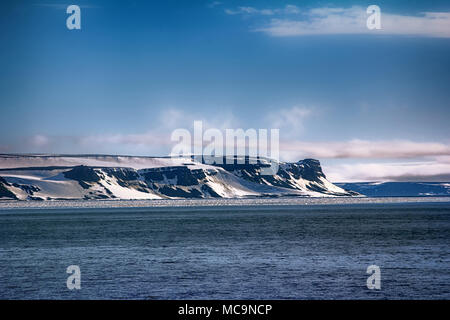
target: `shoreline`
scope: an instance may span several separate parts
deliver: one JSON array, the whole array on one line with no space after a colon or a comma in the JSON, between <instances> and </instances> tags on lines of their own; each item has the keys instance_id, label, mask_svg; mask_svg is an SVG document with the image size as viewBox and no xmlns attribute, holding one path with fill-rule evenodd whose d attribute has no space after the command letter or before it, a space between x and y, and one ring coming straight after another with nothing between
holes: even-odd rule
<instances>
[{"instance_id":1,"label":"shoreline","mask_svg":"<svg viewBox=\"0 0 450 320\"><path fill-rule=\"evenodd\" d=\"M202 199L169 199L147 200L65 200L39 201L7 200L0 200L0 211L16 209L36 209L91 208L150 208L193 207L209 207L224 206L228 207L237 206L291 206L299 205L303 206L316 205L341 205L364 204L384 204L429 203L450 203L450 197L441 197L438 196L434 197L314 197L308 198L304 197L300 198L240 198Z\"/></svg>"}]
</instances>

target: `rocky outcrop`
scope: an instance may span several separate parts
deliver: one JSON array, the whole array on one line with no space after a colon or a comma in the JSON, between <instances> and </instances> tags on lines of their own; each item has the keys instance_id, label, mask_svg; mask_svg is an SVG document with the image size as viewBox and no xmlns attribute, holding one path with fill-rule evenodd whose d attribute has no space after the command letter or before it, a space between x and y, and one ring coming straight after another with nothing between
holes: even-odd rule
<instances>
[{"instance_id":1,"label":"rocky outcrop","mask_svg":"<svg viewBox=\"0 0 450 320\"><path fill-rule=\"evenodd\" d=\"M5 180L1 177L0 178L0 198L14 199L18 199L17 198L14 193L10 191L7 187L11 185Z\"/></svg>"}]
</instances>

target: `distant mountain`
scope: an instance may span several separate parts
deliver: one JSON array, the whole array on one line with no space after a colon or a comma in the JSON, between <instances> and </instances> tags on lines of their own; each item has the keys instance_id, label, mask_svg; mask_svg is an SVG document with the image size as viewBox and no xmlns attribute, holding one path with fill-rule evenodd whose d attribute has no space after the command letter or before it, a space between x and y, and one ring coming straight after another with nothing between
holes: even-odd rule
<instances>
[{"instance_id":1,"label":"distant mountain","mask_svg":"<svg viewBox=\"0 0 450 320\"><path fill-rule=\"evenodd\" d=\"M363 195L371 197L382 197L413 196L450 196L450 183L424 182L365 182L361 183L335 183L342 188L353 190Z\"/></svg>"},{"instance_id":2,"label":"distant mountain","mask_svg":"<svg viewBox=\"0 0 450 320\"><path fill-rule=\"evenodd\" d=\"M0 199L41 200L70 199L129 199L224 198L296 196L315 197L344 196L359 196L354 192L345 190L328 181L322 171L319 161L312 159L307 159L292 163L280 162L277 175L262 175L261 171L270 165L267 160L259 159L254 163L250 163L249 158L235 158L220 164L207 165L201 158L191 157L174 158L166 157L141 157L98 155L0 155Z\"/></svg>"}]
</instances>

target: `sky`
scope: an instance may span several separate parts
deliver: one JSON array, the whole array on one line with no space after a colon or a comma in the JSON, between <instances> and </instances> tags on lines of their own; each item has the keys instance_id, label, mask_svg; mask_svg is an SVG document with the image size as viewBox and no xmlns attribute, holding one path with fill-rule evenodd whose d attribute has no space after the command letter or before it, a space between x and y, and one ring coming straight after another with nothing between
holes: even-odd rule
<instances>
[{"instance_id":1,"label":"sky","mask_svg":"<svg viewBox=\"0 0 450 320\"><path fill-rule=\"evenodd\" d=\"M175 143L169 137L175 128L192 129L194 120L202 120L207 128L280 129L280 158L287 162L310 157L319 159L330 181L450 181L450 3L446 1L320 1L293 0L203 1L127 1L97 0L93 1L7 0L0 2L0 118L0 153L79 153L145 155L167 155ZM66 9L71 3L81 7L81 30L68 30ZM369 30L366 26L368 5L377 5L381 10L381 30Z\"/></svg>"}]
</instances>

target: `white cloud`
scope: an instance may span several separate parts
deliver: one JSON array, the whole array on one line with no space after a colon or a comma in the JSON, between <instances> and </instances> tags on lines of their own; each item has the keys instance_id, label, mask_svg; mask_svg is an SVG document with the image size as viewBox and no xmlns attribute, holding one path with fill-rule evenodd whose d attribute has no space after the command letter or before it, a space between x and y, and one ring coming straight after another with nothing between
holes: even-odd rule
<instances>
[{"instance_id":1,"label":"white cloud","mask_svg":"<svg viewBox=\"0 0 450 320\"><path fill-rule=\"evenodd\" d=\"M29 141L32 146L35 147L44 147L48 145L49 145L50 141L49 137L45 136L47 135L38 134L31 137L30 141Z\"/></svg>"},{"instance_id":2,"label":"white cloud","mask_svg":"<svg viewBox=\"0 0 450 320\"><path fill-rule=\"evenodd\" d=\"M243 14L252 15L250 14L257 15L270 16L274 15L285 14L296 14L300 13L300 9L297 6L293 5L287 5L283 8L273 9L259 9L252 7L248 7L241 6L234 10L230 9L225 9L225 13L229 14L230 15L238 15Z\"/></svg>"},{"instance_id":3,"label":"white cloud","mask_svg":"<svg viewBox=\"0 0 450 320\"><path fill-rule=\"evenodd\" d=\"M91 145L89 146L95 145L102 146L114 144L115 145L127 145L148 146L152 146L156 147L168 144L169 140L167 136L154 131L150 131L145 133L139 134L123 134L101 135L93 135L79 138L79 143L84 146Z\"/></svg>"},{"instance_id":4,"label":"white cloud","mask_svg":"<svg viewBox=\"0 0 450 320\"><path fill-rule=\"evenodd\" d=\"M189 130L192 132L194 121L200 120L203 124L203 130L210 128L217 128L221 130L228 128L233 128L238 122L231 113L217 113L213 114L195 113L188 113L176 108L168 108L161 112L158 117L157 125L146 132L133 134L109 134L95 135L80 137L78 141L81 146L92 148L96 146L106 147L123 146L133 148L137 150L141 150L147 148L147 152L151 152L152 148L169 151L171 147L176 143L170 140L172 131L179 128Z\"/></svg>"},{"instance_id":5,"label":"white cloud","mask_svg":"<svg viewBox=\"0 0 450 320\"><path fill-rule=\"evenodd\" d=\"M381 181L450 181L450 144L434 142L419 142L404 140L378 141L354 140L339 142L306 142L285 140L280 142L280 155L284 161L296 161L306 158L315 158L328 165L323 165L325 174L331 181L338 182Z\"/></svg>"},{"instance_id":6,"label":"white cloud","mask_svg":"<svg viewBox=\"0 0 450 320\"><path fill-rule=\"evenodd\" d=\"M222 5L223 3L219 1L214 1L208 4L209 9L210 8L214 8L214 7Z\"/></svg>"},{"instance_id":7,"label":"white cloud","mask_svg":"<svg viewBox=\"0 0 450 320\"><path fill-rule=\"evenodd\" d=\"M305 12L298 19L293 19L289 17L275 18L271 19L267 25L253 29L253 31L262 32L278 37L329 34L376 34L430 36L433 37L450 37L450 12L425 12L418 15L404 15L385 13L381 7L381 30L369 30L366 25L368 15L363 7L355 6L350 8L315 8Z\"/></svg>"},{"instance_id":8,"label":"white cloud","mask_svg":"<svg viewBox=\"0 0 450 320\"><path fill-rule=\"evenodd\" d=\"M300 9L297 6L293 5L286 5L284 9L282 9L282 12L288 14L298 14L300 13Z\"/></svg>"},{"instance_id":9,"label":"white cloud","mask_svg":"<svg viewBox=\"0 0 450 320\"><path fill-rule=\"evenodd\" d=\"M307 107L299 106L295 106L288 109L280 109L268 114L266 118L270 129L280 129L280 135L286 138L298 136L303 131L304 127L304 123L305 119L311 115L312 109Z\"/></svg>"},{"instance_id":10,"label":"white cloud","mask_svg":"<svg viewBox=\"0 0 450 320\"><path fill-rule=\"evenodd\" d=\"M268 128L281 128L280 155L283 161L296 161L309 157L319 159L323 164L325 174L331 181L340 182L365 181L450 181L450 144L441 142L421 142L406 140L385 140L373 141L356 139L348 141L298 141L298 135L302 133L305 121L314 113L315 109L303 106L295 106L291 108L282 109L272 112L265 120ZM163 155L168 154L175 143L170 140L171 131L178 128L184 128L191 131L194 120L203 120L203 130L210 128L217 128L222 131L227 128L241 128L245 130L250 128L239 125L239 121L232 115L222 112L206 113L188 113L176 108L167 108L157 116L156 125L145 132L128 134L106 134L82 136L47 136L40 133L27 139L23 145L29 148L26 152L42 152L46 151L57 152L64 150L70 153L82 152L105 153L126 153L148 155Z\"/></svg>"},{"instance_id":11,"label":"white cloud","mask_svg":"<svg viewBox=\"0 0 450 320\"><path fill-rule=\"evenodd\" d=\"M156 117L154 125L150 126L148 130L142 132L128 133L109 133L65 136L59 135L52 135L36 134L32 136L24 137L21 142L17 144L12 148L8 146L0 145L0 152L36 152L40 153L44 152L61 153L110 153L115 154L120 153L148 155L167 155L176 143L170 140L171 134L173 130L180 128L186 129L193 132L193 127L194 121L199 120L203 122L203 130L210 128L217 128L223 131L227 128L238 128L239 121L230 112L224 111L219 112L215 111L206 113L202 112L187 112L177 108L164 108Z\"/></svg>"},{"instance_id":12,"label":"white cloud","mask_svg":"<svg viewBox=\"0 0 450 320\"><path fill-rule=\"evenodd\" d=\"M356 159L384 159L388 158L393 159L410 159L422 157L439 156L450 156L450 145L442 143L432 142L417 142L405 140L377 141L360 140L356 139L350 141L338 142L319 142L283 141L280 142L280 151L289 161L306 157L311 157L321 159L347 159L351 158Z\"/></svg>"},{"instance_id":13,"label":"white cloud","mask_svg":"<svg viewBox=\"0 0 450 320\"><path fill-rule=\"evenodd\" d=\"M270 10L259 10L253 7L239 7L235 10L227 9L224 10L226 14L232 15L245 14L256 14L271 15L274 13Z\"/></svg>"},{"instance_id":14,"label":"white cloud","mask_svg":"<svg viewBox=\"0 0 450 320\"><path fill-rule=\"evenodd\" d=\"M65 9L72 4L68 3L65 3L67 4L61 3L35 3L34 6L51 8L56 9ZM79 7L82 8L86 9L91 8L100 8L99 6L95 5L82 4L78 4Z\"/></svg>"},{"instance_id":15,"label":"white cloud","mask_svg":"<svg viewBox=\"0 0 450 320\"><path fill-rule=\"evenodd\" d=\"M352 182L375 181L429 181L444 182L449 180L450 176L450 163L435 161L426 161L422 162L406 162L384 163L358 163L323 166L324 171L328 179L334 182Z\"/></svg>"}]
</instances>

